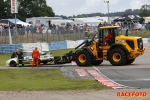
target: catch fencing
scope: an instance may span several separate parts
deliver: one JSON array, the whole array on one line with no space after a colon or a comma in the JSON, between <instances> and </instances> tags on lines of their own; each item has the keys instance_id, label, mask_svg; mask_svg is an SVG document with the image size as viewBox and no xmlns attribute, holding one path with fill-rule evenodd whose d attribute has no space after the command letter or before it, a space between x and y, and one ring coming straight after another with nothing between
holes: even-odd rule
<instances>
[{"instance_id":1,"label":"catch fencing","mask_svg":"<svg viewBox=\"0 0 150 100\"><path fill-rule=\"evenodd\" d=\"M13 30L15 29L10 29L11 38L9 34L9 30L8 28L0 30L0 44L10 44L10 38L12 42L12 44L25 43L30 43L45 42L49 43L49 42L71 40L84 40L89 34L93 34L97 32L97 26L90 26L88 27L89 33L83 26L82 28L72 29L67 30L64 28L59 28L59 30L55 29L52 28L52 29L45 28L41 31L36 30L32 29L31 31L31 29L27 31L26 28L27 27L21 28L19 28L18 31ZM129 31L129 35L139 36L145 38L146 38L150 37L150 24L145 24L147 25L143 25L141 29L136 29L130 28ZM120 31L120 33L124 33L126 30L125 28L121 28Z\"/></svg>"}]
</instances>

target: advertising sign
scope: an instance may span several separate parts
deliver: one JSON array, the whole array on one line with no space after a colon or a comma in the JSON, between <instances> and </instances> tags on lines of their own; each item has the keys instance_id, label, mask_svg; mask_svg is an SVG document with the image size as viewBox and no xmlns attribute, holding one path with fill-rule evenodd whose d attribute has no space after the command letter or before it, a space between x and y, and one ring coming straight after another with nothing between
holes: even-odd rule
<instances>
[{"instance_id":1,"label":"advertising sign","mask_svg":"<svg viewBox=\"0 0 150 100\"><path fill-rule=\"evenodd\" d=\"M11 0L11 13L18 13L18 1L16 0Z\"/></svg>"}]
</instances>

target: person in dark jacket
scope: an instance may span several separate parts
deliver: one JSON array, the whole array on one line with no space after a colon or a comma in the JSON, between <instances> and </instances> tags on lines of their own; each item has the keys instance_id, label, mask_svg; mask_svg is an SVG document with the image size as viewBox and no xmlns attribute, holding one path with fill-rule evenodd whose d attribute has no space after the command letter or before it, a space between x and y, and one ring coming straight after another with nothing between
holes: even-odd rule
<instances>
[{"instance_id":1,"label":"person in dark jacket","mask_svg":"<svg viewBox=\"0 0 150 100\"><path fill-rule=\"evenodd\" d=\"M24 66L23 62L22 64L23 57L23 53L22 48L20 48L17 54L18 55L19 65L20 67L20 65Z\"/></svg>"},{"instance_id":2,"label":"person in dark jacket","mask_svg":"<svg viewBox=\"0 0 150 100\"><path fill-rule=\"evenodd\" d=\"M16 50L12 53L11 58L13 58L17 57L18 53L18 49Z\"/></svg>"}]
</instances>

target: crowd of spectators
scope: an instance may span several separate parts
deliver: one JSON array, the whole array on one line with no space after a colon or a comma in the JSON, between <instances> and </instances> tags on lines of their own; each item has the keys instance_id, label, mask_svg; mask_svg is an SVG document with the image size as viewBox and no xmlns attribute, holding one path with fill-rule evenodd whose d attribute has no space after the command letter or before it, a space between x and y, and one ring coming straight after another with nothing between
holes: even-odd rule
<instances>
[{"instance_id":1,"label":"crowd of spectators","mask_svg":"<svg viewBox=\"0 0 150 100\"><path fill-rule=\"evenodd\" d=\"M32 34L32 33L37 34L47 33L58 34L80 33L85 33L90 31L91 26L85 23L86 24L78 24L70 25L68 22L65 26L64 24L58 25L52 24L48 27L46 27L43 25L38 26L34 25L30 25L26 26L22 25L17 25L17 30L16 32L15 25L10 25L10 29L11 35L18 34L16 35ZM120 29L123 30L127 29L136 30L136 28L134 24L135 23L137 22L131 22L125 21L123 22L113 22L110 24L109 24L106 22L101 23L98 25L104 25L102 26L111 25L120 26ZM0 35L2 36L6 35L7 37L9 34L9 29L7 24L0 24L0 33L1 33ZM143 26L148 30L150 30L150 22Z\"/></svg>"}]
</instances>

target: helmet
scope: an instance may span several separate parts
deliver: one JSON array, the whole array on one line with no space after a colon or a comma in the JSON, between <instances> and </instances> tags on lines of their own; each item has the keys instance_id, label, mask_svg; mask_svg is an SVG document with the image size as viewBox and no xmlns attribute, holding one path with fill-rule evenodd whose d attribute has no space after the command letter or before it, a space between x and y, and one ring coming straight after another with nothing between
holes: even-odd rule
<instances>
[{"instance_id":1,"label":"helmet","mask_svg":"<svg viewBox=\"0 0 150 100\"><path fill-rule=\"evenodd\" d=\"M22 48L19 49L22 50Z\"/></svg>"}]
</instances>

